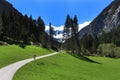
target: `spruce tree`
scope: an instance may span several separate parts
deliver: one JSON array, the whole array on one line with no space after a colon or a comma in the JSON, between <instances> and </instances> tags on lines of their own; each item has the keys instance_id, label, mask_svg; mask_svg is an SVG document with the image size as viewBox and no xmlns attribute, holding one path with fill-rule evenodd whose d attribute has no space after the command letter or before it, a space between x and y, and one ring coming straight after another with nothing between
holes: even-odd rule
<instances>
[{"instance_id":1,"label":"spruce tree","mask_svg":"<svg viewBox=\"0 0 120 80\"><path fill-rule=\"evenodd\" d=\"M69 15L69 13L66 18L65 24L63 32L63 40L65 40L69 38L70 38L71 34L70 36L71 29L71 26L72 22L71 24L71 19Z\"/></svg>"},{"instance_id":2,"label":"spruce tree","mask_svg":"<svg viewBox=\"0 0 120 80\"><path fill-rule=\"evenodd\" d=\"M54 32L54 28L53 28L51 23L49 23L49 32L50 38L49 39L50 47L52 47L53 41Z\"/></svg>"},{"instance_id":3,"label":"spruce tree","mask_svg":"<svg viewBox=\"0 0 120 80\"><path fill-rule=\"evenodd\" d=\"M70 14L68 14L65 21L65 24L63 32L63 42L64 40L63 48L66 49L70 49L70 40L66 40L69 39L71 36L71 31L72 21L70 20L72 20L69 15Z\"/></svg>"}]
</instances>

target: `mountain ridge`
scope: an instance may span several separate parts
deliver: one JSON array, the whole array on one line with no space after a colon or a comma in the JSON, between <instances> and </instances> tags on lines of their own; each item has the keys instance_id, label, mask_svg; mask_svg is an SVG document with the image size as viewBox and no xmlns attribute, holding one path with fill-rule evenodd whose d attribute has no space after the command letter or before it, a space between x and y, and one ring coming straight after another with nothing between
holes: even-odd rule
<instances>
[{"instance_id":1,"label":"mountain ridge","mask_svg":"<svg viewBox=\"0 0 120 80\"><path fill-rule=\"evenodd\" d=\"M84 28L78 33L79 35L79 39L85 34L90 34L100 36L98 35L102 34L102 32L107 32L111 31L111 30L119 25L120 25L120 0L115 0L103 10L90 24Z\"/></svg>"},{"instance_id":2,"label":"mountain ridge","mask_svg":"<svg viewBox=\"0 0 120 80\"><path fill-rule=\"evenodd\" d=\"M11 11L15 11L13 12L17 13L21 14L18 10L14 8L12 4L11 4L6 0L0 0L0 12L1 14L4 10L7 14Z\"/></svg>"}]
</instances>

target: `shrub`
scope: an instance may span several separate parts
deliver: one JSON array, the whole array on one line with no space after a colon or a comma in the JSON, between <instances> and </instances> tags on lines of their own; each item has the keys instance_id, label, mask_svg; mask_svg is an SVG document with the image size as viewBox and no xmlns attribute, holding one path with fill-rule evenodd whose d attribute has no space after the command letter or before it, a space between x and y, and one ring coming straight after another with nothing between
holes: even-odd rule
<instances>
[{"instance_id":1,"label":"shrub","mask_svg":"<svg viewBox=\"0 0 120 80\"><path fill-rule=\"evenodd\" d=\"M120 50L120 47L118 47L114 44L113 43L110 43L106 44L100 44L98 48L98 53L97 54L101 56L112 57L116 58L120 57L120 52L119 54Z\"/></svg>"}]
</instances>

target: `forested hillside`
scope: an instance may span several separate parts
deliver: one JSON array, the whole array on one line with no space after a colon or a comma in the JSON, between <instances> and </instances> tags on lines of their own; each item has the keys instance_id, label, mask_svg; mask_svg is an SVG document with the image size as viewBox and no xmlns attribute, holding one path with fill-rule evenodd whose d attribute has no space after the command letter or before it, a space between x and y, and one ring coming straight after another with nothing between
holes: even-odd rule
<instances>
[{"instance_id":1,"label":"forested hillside","mask_svg":"<svg viewBox=\"0 0 120 80\"><path fill-rule=\"evenodd\" d=\"M32 16L32 14L29 18L27 15L23 15L14 8L11 4L4 0L2 1L0 1L0 4L3 4L0 6L2 9L0 11L0 40L3 41L7 42L11 44L15 43L30 44L32 43L36 45L40 45L47 48L47 47L56 49L61 45L54 39L53 38L53 37L48 35L45 31L45 24L41 17L36 18L38 19L33 19ZM3 7L5 8L2 8ZM9 9L11 10L8 10Z\"/></svg>"},{"instance_id":2,"label":"forested hillside","mask_svg":"<svg viewBox=\"0 0 120 80\"><path fill-rule=\"evenodd\" d=\"M119 35L120 29L120 6L119 2L120 0L114 0L111 4L104 9L89 25L84 28L79 32L75 34L75 33L77 29L78 25L77 22L79 21L74 18L75 19L71 19L70 16L68 16L66 17L64 33L63 35L66 40L64 44L63 43L63 48L72 53L73 54L75 54L85 56L85 55L90 56L88 55L97 56L98 56L116 57L116 58L120 57L120 52L119 54L120 48L120 33Z\"/></svg>"}]
</instances>

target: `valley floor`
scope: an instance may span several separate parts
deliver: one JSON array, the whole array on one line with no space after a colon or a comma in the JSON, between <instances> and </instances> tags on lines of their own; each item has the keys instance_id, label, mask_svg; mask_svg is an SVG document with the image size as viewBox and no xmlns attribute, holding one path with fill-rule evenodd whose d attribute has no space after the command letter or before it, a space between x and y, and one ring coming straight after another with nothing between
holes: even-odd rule
<instances>
[{"instance_id":1,"label":"valley floor","mask_svg":"<svg viewBox=\"0 0 120 80\"><path fill-rule=\"evenodd\" d=\"M55 52L55 53L48 54L37 57L35 58L37 59L32 58L20 61L17 62L7 66L1 69L0 70L0 79L3 80L12 80L13 77L16 71L24 65L34 60L35 60L47 57L52 56L58 54L59 54L59 52Z\"/></svg>"},{"instance_id":2,"label":"valley floor","mask_svg":"<svg viewBox=\"0 0 120 80\"><path fill-rule=\"evenodd\" d=\"M66 53L67 52L62 52L61 54L50 57L49 57L34 61L24 66L19 70L16 73L13 79L14 80L120 80L120 59L116 59L101 57L80 57L78 58Z\"/></svg>"},{"instance_id":3,"label":"valley floor","mask_svg":"<svg viewBox=\"0 0 120 80\"><path fill-rule=\"evenodd\" d=\"M27 46L23 48L17 45L9 45L5 46L0 46L0 68L1 68L8 65L18 61L30 58L34 57L32 56L34 55L38 56L46 54L53 53L54 51L50 49L46 49L44 48L38 47L31 45Z\"/></svg>"}]
</instances>

